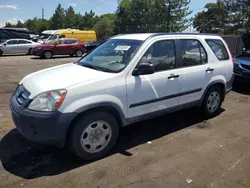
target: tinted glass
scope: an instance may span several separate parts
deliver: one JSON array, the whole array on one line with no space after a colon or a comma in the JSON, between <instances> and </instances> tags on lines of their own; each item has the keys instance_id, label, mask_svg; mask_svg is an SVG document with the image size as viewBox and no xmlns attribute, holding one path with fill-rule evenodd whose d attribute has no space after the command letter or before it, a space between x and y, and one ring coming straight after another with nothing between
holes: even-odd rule
<instances>
[{"instance_id":1,"label":"tinted glass","mask_svg":"<svg viewBox=\"0 0 250 188\"><path fill-rule=\"evenodd\" d=\"M175 48L175 44L173 40L166 40L162 41L159 41L154 43L147 51L144 55L141 61L141 62L145 62L143 61L146 60L153 64L156 72L158 71L162 71L172 69L176 67L176 61Z\"/></svg>"},{"instance_id":2,"label":"tinted glass","mask_svg":"<svg viewBox=\"0 0 250 188\"><path fill-rule=\"evenodd\" d=\"M8 45L12 45L17 44L17 40L10 40L12 41L8 41L7 44Z\"/></svg>"},{"instance_id":3,"label":"tinted glass","mask_svg":"<svg viewBox=\"0 0 250 188\"><path fill-rule=\"evenodd\" d=\"M222 61L223 60L229 60L229 55L226 49L226 48L221 40L217 39L207 39L206 41L218 59Z\"/></svg>"},{"instance_id":4,"label":"tinted glass","mask_svg":"<svg viewBox=\"0 0 250 188\"><path fill-rule=\"evenodd\" d=\"M207 54L205 50L201 44L198 40L190 39L183 39L185 40L180 40L180 45L181 55L184 68L185 67L200 65L207 63Z\"/></svg>"},{"instance_id":5,"label":"tinted glass","mask_svg":"<svg viewBox=\"0 0 250 188\"><path fill-rule=\"evenodd\" d=\"M18 44L30 44L31 42L24 40L18 40Z\"/></svg>"},{"instance_id":6,"label":"tinted glass","mask_svg":"<svg viewBox=\"0 0 250 188\"><path fill-rule=\"evenodd\" d=\"M78 42L75 40L70 40L70 44L74 44Z\"/></svg>"},{"instance_id":7,"label":"tinted glass","mask_svg":"<svg viewBox=\"0 0 250 188\"><path fill-rule=\"evenodd\" d=\"M4 32L4 31L0 30L0 42L2 42L10 39L13 38Z\"/></svg>"}]
</instances>

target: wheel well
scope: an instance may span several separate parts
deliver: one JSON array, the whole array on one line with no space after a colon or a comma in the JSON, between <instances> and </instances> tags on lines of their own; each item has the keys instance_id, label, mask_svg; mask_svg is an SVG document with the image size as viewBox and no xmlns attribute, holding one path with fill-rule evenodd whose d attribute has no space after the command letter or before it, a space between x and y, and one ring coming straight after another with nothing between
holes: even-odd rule
<instances>
[{"instance_id":1,"label":"wheel well","mask_svg":"<svg viewBox=\"0 0 250 188\"><path fill-rule=\"evenodd\" d=\"M85 52L81 49L77 48L75 51L75 54L77 50L79 50L83 53Z\"/></svg>"},{"instance_id":2,"label":"wheel well","mask_svg":"<svg viewBox=\"0 0 250 188\"><path fill-rule=\"evenodd\" d=\"M118 123L119 127L121 127L123 123L122 118L117 109L113 107L109 106L103 106L101 107L97 107L89 109L78 114L77 115L70 123L70 125L68 129L66 135L67 133L66 138L66 145L69 142L70 134L74 127L77 121L83 116L91 113L102 112L108 112L112 115L113 115L116 120Z\"/></svg>"},{"instance_id":3,"label":"wheel well","mask_svg":"<svg viewBox=\"0 0 250 188\"><path fill-rule=\"evenodd\" d=\"M225 89L226 89L224 84L222 83L216 83L212 85L206 90L206 94L208 90L209 91L212 87L218 87L223 91L221 92L225 93ZM225 95L223 95L223 102L225 98Z\"/></svg>"}]
</instances>

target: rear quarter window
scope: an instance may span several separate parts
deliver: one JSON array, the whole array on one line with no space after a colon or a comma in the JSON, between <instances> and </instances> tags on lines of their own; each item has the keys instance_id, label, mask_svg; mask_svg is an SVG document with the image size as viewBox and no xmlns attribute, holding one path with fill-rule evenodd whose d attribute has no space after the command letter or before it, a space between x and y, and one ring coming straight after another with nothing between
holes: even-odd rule
<instances>
[{"instance_id":1,"label":"rear quarter window","mask_svg":"<svg viewBox=\"0 0 250 188\"><path fill-rule=\"evenodd\" d=\"M225 46L223 42L221 41L223 40L217 39L206 39L206 41L209 46L212 50L216 56L220 61L229 60L229 55Z\"/></svg>"}]
</instances>

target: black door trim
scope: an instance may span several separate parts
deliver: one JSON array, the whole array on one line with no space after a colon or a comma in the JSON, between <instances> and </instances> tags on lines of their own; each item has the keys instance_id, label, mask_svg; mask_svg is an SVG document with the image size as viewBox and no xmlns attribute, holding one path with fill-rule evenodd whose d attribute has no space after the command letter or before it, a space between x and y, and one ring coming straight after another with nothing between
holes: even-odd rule
<instances>
[{"instance_id":1,"label":"black door trim","mask_svg":"<svg viewBox=\"0 0 250 188\"><path fill-rule=\"evenodd\" d=\"M199 89L196 89L188 91L175 94L167 96L161 97L162 98L153 99L137 103L132 104L128 107L131 108L132 108L148 104L157 102L170 99L182 96L191 94L196 93L202 91L202 88L197 88Z\"/></svg>"}]
</instances>

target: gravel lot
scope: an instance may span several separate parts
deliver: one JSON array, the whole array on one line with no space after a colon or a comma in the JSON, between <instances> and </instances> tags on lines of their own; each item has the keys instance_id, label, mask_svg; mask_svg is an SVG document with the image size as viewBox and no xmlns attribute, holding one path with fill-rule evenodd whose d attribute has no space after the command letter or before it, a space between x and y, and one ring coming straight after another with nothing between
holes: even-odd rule
<instances>
[{"instance_id":1,"label":"gravel lot","mask_svg":"<svg viewBox=\"0 0 250 188\"><path fill-rule=\"evenodd\" d=\"M104 188L130 187L135 188L170 187L195 187L200 188L207 187L250 188L250 88L248 84L239 84L227 97L220 115L213 119L205 120L198 109L190 109L146 121L123 128L117 145L110 156L96 162L88 163L75 159L67 150L35 144L28 141L20 135L13 125L9 108L9 99L21 78L34 71L60 64L76 61L78 59L65 57L48 60L42 60L29 56L2 56L0 60L0 158L0 187L25 187L32 188L61 187L72 188L77 187Z\"/></svg>"}]
</instances>

